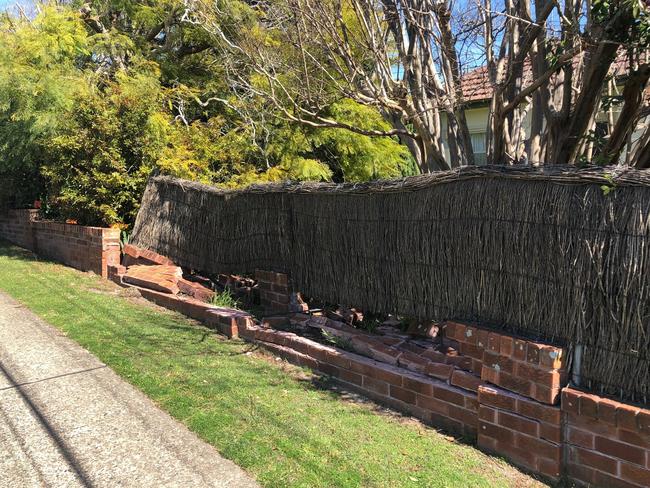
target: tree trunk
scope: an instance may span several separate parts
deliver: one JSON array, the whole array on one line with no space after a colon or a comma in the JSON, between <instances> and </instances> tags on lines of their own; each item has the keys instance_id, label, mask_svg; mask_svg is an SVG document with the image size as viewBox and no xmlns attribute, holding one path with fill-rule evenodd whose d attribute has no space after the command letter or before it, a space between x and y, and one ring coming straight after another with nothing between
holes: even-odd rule
<instances>
[{"instance_id":1,"label":"tree trunk","mask_svg":"<svg viewBox=\"0 0 650 488\"><path fill-rule=\"evenodd\" d=\"M630 135L633 131L637 121L640 108L643 100L643 96L650 74L650 65L645 64L635 72L631 74L625 84L623 91L624 104L607 144L603 151L602 155L604 159L611 163L617 161Z\"/></svg>"}]
</instances>

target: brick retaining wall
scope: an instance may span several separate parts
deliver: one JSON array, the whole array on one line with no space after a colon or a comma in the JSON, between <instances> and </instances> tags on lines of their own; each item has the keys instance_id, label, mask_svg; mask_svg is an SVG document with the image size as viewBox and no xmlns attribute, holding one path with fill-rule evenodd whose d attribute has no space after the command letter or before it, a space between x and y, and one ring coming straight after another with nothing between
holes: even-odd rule
<instances>
[{"instance_id":1,"label":"brick retaining wall","mask_svg":"<svg viewBox=\"0 0 650 488\"><path fill-rule=\"evenodd\" d=\"M91 271L106 278L108 265L120 265L120 231L116 229L83 226L38 220L38 210L30 209L24 210L11 210L0 216L0 237L36 253L40 256L55 260L67 265L83 271Z\"/></svg>"},{"instance_id":2,"label":"brick retaining wall","mask_svg":"<svg viewBox=\"0 0 650 488\"><path fill-rule=\"evenodd\" d=\"M349 388L431 424L476 439L478 446L488 452L505 457L520 467L554 480L567 478L581 485L591 486L636 488L650 487L650 410L644 409L568 388L567 358L564 349L457 322L447 322L443 328L445 341L461 353L451 365L448 358L429 355L436 367L445 371L435 378L353 353L326 346L292 333L251 325L239 330L239 337L256 342L289 361L332 377ZM272 294L268 309L282 309L274 304L287 303L286 291L271 285L290 281L284 274L257 271L257 275Z\"/></svg>"},{"instance_id":3,"label":"brick retaining wall","mask_svg":"<svg viewBox=\"0 0 650 488\"><path fill-rule=\"evenodd\" d=\"M447 322L442 326L443 342L459 351L459 356L449 356L431 349L419 354L387 346L379 337L351 328L346 333L351 351L324 344L287 330L277 330L291 324L298 330L315 321L330 332L334 330L326 317L315 317L302 313L277 314L286 310L292 294L288 277L280 273L257 271L265 308L275 315L258 323L246 312L215 307L192 298L136 287L145 298L199 320L229 337L238 337L257 344L292 363L328 376L350 389L430 424L475 440L480 449L506 458L526 470L556 481L565 477L581 485L591 486L637 488L650 487L650 411L578 391L567 386L566 354L564 349L457 322ZM110 267L112 278L122 285L123 267Z\"/></svg>"}]
</instances>

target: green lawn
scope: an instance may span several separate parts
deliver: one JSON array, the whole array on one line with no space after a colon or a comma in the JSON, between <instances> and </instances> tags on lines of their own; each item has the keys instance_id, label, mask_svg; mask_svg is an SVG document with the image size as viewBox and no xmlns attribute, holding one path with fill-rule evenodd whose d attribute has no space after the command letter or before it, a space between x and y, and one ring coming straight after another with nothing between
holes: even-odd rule
<instances>
[{"instance_id":1,"label":"green lawn","mask_svg":"<svg viewBox=\"0 0 650 488\"><path fill-rule=\"evenodd\" d=\"M227 341L205 328L179 315L156 308L116 286L95 276L48 262L36 261L20 249L0 243L0 289L14 297L90 351L228 458L240 465L266 486L316 487L361 486L477 487L536 486L537 482L506 464L413 421L378 412L372 404L347 400L335 392L316 387L309 372L269 358L254 350L254 346L237 341Z\"/></svg>"}]
</instances>

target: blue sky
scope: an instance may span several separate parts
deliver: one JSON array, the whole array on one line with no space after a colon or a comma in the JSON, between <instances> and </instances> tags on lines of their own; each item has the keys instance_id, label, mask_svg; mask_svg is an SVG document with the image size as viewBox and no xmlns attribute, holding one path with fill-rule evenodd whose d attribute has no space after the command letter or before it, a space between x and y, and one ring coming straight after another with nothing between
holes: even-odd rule
<instances>
[{"instance_id":1,"label":"blue sky","mask_svg":"<svg viewBox=\"0 0 650 488\"><path fill-rule=\"evenodd\" d=\"M0 10L4 10L9 7L12 7L18 3L24 5L34 4L31 0L0 0Z\"/></svg>"}]
</instances>

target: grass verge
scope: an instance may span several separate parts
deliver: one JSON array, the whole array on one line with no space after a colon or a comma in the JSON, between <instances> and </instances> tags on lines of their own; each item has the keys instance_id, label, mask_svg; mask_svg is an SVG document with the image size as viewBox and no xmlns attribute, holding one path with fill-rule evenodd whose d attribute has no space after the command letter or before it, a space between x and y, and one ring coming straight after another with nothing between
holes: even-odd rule
<instances>
[{"instance_id":1,"label":"grass verge","mask_svg":"<svg viewBox=\"0 0 650 488\"><path fill-rule=\"evenodd\" d=\"M417 422L380 412L372 403L347 400L335 391L318 388L311 373L262 356L252 345L237 341L226 341L209 330L179 315L159 309L139 299L128 296L128 292L91 274L83 273L53 263L37 261L20 249L0 243L0 289L12 296L87 349L225 456L241 466L267 487L467 487L542 486L539 482L521 473L503 461L490 457Z\"/></svg>"}]
</instances>

